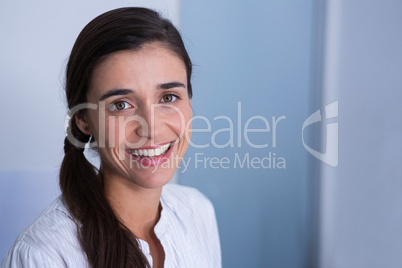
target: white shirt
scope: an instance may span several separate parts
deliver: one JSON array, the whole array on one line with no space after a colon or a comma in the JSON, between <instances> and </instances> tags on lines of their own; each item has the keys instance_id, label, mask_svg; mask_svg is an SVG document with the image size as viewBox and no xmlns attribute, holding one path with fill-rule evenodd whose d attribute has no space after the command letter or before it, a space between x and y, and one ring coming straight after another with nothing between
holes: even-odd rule
<instances>
[{"instance_id":1,"label":"white shirt","mask_svg":"<svg viewBox=\"0 0 402 268\"><path fill-rule=\"evenodd\" d=\"M162 206L161 217L153 230L160 241L165 252L164 268L178 267L183 268L221 268L221 255L219 238L214 209L211 202L201 193L193 188L172 184L163 187L160 200ZM51 268L62 267L70 267L75 268L88 267L85 253L81 249L77 236L77 228L72 217L60 197L50 204L44 211L27 229L20 234L2 262L1 268L16 267L47 267ZM139 239L140 247L152 266L152 259L147 242Z\"/></svg>"}]
</instances>

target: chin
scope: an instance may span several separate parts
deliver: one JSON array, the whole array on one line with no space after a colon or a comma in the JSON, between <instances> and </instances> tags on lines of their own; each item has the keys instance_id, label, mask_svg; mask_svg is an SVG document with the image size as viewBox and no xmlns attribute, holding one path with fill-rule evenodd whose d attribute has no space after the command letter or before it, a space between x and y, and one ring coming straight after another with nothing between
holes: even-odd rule
<instances>
[{"instance_id":1,"label":"chin","mask_svg":"<svg viewBox=\"0 0 402 268\"><path fill-rule=\"evenodd\" d=\"M172 178L174 174L175 170L164 169L160 167L155 167L155 170L154 168L150 168L149 167L150 171L142 172L139 174L134 175L134 177L136 177L137 184L144 188L151 189L160 188L167 184Z\"/></svg>"}]
</instances>

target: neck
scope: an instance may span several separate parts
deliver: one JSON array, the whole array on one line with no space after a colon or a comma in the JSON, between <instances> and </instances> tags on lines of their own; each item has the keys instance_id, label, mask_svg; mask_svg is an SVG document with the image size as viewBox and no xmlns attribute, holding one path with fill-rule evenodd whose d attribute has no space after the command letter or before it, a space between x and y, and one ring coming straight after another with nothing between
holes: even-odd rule
<instances>
[{"instance_id":1,"label":"neck","mask_svg":"<svg viewBox=\"0 0 402 268\"><path fill-rule=\"evenodd\" d=\"M123 178L120 178L104 176L104 188L106 197L119 220L131 231L139 238L145 240L154 235L153 230L160 217L160 197L162 188L148 189L141 187Z\"/></svg>"}]
</instances>

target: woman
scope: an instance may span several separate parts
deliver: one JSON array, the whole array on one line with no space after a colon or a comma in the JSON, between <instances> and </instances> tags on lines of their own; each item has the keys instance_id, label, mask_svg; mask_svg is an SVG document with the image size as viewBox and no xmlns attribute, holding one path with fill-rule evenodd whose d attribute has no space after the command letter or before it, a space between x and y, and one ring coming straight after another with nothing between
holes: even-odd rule
<instances>
[{"instance_id":1,"label":"woman","mask_svg":"<svg viewBox=\"0 0 402 268\"><path fill-rule=\"evenodd\" d=\"M21 233L3 261L2 267L221 267L220 247L214 210L210 201L195 189L177 185L166 185L172 177L189 144L192 90L190 81L192 66L179 33L171 23L149 9L139 8L121 8L102 14L89 23L79 35L70 55L66 73L66 94L71 116L70 124L64 147L65 155L60 172L60 187L63 195L55 200L31 226ZM99 172L88 162L83 153L85 144L89 142L99 151L101 164Z\"/></svg>"}]
</instances>

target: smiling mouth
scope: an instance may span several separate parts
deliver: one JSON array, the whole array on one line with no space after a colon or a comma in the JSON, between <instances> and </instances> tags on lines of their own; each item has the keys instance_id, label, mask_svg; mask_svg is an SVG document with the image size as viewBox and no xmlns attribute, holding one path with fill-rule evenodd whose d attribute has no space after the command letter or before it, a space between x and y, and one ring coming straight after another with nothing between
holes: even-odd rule
<instances>
[{"instance_id":1,"label":"smiling mouth","mask_svg":"<svg viewBox=\"0 0 402 268\"><path fill-rule=\"evenodd\" d=\"M135 149L127 150L128 153L135 157L140 158L153 158L165 155L169 150L172 146L173 142L172 142L165 144L156 148L146 149Z\"/></svg>"}]
</instances>

